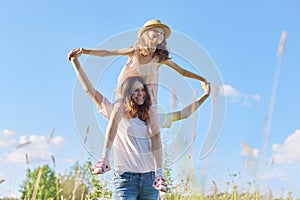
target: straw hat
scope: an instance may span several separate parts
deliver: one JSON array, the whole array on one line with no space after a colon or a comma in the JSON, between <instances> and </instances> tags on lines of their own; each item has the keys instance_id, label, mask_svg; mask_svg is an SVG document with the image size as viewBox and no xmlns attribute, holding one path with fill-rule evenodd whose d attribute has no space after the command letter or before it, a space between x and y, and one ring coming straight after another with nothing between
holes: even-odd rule
<instances>
[{"instance_id":1,"label":"straw hat","mask_svg":"<svg viewBox=\"0 0 300 200\"><path fill-rule=\"evenodd\" d=\"M139 30L138 35L140 37L144 31L148 30L149 29L154 27L158 27L163 28L165 33L165 37L166 39L170 36L171 32L170 28L166 25L160 22L162 21L159 20L150 20L146 22L143 27Z\"/></svg>"}]
</instances>

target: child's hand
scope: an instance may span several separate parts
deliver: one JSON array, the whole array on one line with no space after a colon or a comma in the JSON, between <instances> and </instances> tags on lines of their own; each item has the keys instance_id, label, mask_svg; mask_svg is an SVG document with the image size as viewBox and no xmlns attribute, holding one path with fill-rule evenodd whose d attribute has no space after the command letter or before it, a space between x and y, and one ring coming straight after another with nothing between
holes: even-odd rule
<instances>
[{"instance_id":1,"label":"child's hand","mask_svg":"<svg viewBox=\"0 0 300 200\"><path fill-rule=\"evenodd\" d=\"M77 58L83 54L83 48L75 48L77 49L73 49L68 55L68 60L70 61L72 57L75 58Z\"/></svg>"},{"instance_id":2,"label":"child's hand","mask_svg":"<svg viewBox=\"0 0 300 200\"><path fill-rule=\"evenodd\" d=\"M210 84L209 82L204 82L206 83L202 82L201 83L202 89L203 89L205 94L208 95L209 95L211 91Z\"/></svg>"}]
</instances>

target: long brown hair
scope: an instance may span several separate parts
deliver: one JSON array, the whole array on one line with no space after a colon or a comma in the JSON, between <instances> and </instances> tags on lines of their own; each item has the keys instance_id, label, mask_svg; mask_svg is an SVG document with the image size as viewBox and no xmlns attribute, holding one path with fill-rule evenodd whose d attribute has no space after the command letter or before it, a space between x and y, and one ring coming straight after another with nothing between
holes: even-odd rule
<instances>
[{"instance_id":1,"label":"long brown hair","mask_svg":"<svg viewBox=\"0 0 300 200\"><path fill-rule=\"evenodd\" d=\"M165 37L164 39L161 43L157 45L153 55L153 57L157 56L158 58L158 62L164 61L168 59L170 59L169 56L169 52L167 48L167 43ZM135 45L137 50L138 50L140 54L145 55L151 54L150 53L151 51L147 36L146 34L142 34L142 36L138 37Z\"/></svg>"},{"instance_id":2,"label":"long brown hair","mask_svg":"<svg viewBox=\"0 0 300 200\"><path fill-rule=\"evenodd\" d=\"M133 118L137 116L142 120L145 121L149 119L149 111L151 104L151 99L149 94L148 89L144 82L144 81L141 77L133 76L132 77L128 77L123 83L121 87L121 93L124 98L124 105L123 103L124 111L124 115L130 118ZM144 102L142 105L138 105L134 102L132 97L133 93L132 89L134 84L137 80L138 81L142 83L144 87L146 93Z\"/></svg>"}]
</instances>

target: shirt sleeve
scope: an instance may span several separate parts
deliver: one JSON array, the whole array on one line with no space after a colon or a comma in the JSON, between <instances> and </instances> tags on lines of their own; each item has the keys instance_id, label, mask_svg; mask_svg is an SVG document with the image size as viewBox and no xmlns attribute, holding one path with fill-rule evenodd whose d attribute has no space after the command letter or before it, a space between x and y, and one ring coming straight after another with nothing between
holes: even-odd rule
<instances>
[{"instance_id":1,"label":"shirt sleeve","mask_svg":"<svg viewBox=\"0 0 300 200\"><path fill-rule=\"evenodd\" d=\"M172 114L170 113L163 114L159 113L158 115L159 125L160 128L170 128L172 123Z\"/></svg>"},{"instance_id":2,"label":"shirt sleeve","mask_svg":"<svg viewBox=\"0 0 300 200\"><path fill-rule=\"evenodd\" d=\"M108 120L110 119L110 115L111 115L113 109L113 105L107 98L103 97L102 100L101 108L99 105L98 107L98 111L102 116Z\"/></svg>"}]
</instances>

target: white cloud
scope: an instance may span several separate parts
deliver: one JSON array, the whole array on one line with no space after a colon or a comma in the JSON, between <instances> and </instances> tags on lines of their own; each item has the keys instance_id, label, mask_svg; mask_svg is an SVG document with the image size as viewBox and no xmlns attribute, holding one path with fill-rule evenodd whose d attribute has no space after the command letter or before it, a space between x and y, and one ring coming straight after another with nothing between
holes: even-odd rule
<instances>
[{"instance_id":1,"label":"white cloud","mask_svg":"<svg viewBox=\"0 0 300 200\"><path fill-rule=\"evenodd\" d=\"M225 96L226 94L226 96L239 97L243 95L231 86L229 85L223 85L223 90L220 90L220 94Z\"/></svg>"},{"instance_id":2,"label":"white cloud","mask_svg":"<svg viewBox=\"0 0 300 200\"><path fill-rule=\"evenodd\" d=\"M250 97L253 99L259 101L260 99L260 98L259 94L255 94Z\"/></svg>"},{"instance_id":3,"label":"white cloud","mask_svg":"<svg viewBox=\"0 0 300 200\"><path fill-rule=\"evenodd\" d=\"M26 142L27 142L26 136L24 135L20 137L19 140L18 144L22 144Z\"/></svg>"},{"instance_id":4,"label":"white cloud","mask_svg":"<svg viewBox=\"0 0 300 200\"><path fill-rule=\"evenodd\" d=\"M260 98L259 94L254 94L252 95L243 93L237 90L230 85L223 85L221 89L218 91L220 91L220 95L226 96L226 97L230 98L232 102L240 102L244 105L248 105L250 104L249 100L253 100L258 101L260 100Z\"/></svg>"},{"instance_id":5,"label":"white cloud","mask_svg":"<svg viewBox=\"0 0 300 200\"><path fill-rule=\"evenodd\" d=\"M282 167L278 168L279 167L275 168L269 168L265 170L265 173L262 173L260 176L260 178L267 180L276 180L287 181L288 179L288 174L289 174L286 167Z\"/></svg>"},{"instance_id":6,"label":"white cloud","mask_svg":"<svg viewBox=\"0 0 300 200\"><path fill-rule=\"evenodd\" d=\"M64 138L61 136L57 136L53 138L50 142L52 144L56 146L57 147L61 147L62 146L64 142Z\"/></svg>"},{"instance_id":7,"label":"white cloud","mask_svg":"<svg viewBox=\"0 0 300 200\"><path fill-rule=\"evenodd\" d=\"M26 157L25 155L27 154L29 159L29 163L32 162L36 162L48 160L51 160L51 155L53 155L53 150L62 147L64 143L64 140L62 136L58 136L54 137L49 141L49 140L50 139L43 135L33 135L27 136L29 137L22 135L18 140L18 145L15 145L14 149L12 147L10 152L6 152L3 159L2 160L7 162L14 163L25 164L26 162Z\"/></svg>"},{"instance_id":8,"label":"white cloud","mask_svg":"<svg viewBox=\"0 0 300 200\"><path fill-rule=\"evenodd\" d=\"M272 186L279 185L283 185L285 189L291 188L298 184L299 183L300 173L299 174L300 165L298 164L292 164L294 165L288 164L281 164L279 165L273 165L265 166L265 167L258 175L259 179L267 181L269 186L274 185ZM283 188L278 188L279 190Z\"/></svg>"},{"instance_id":9,"label":"white cloud","mask_svg":"<svg viewBox=\"0 0 300 200\"><path fill-rule=\"evenodd\" d=\"M300 130L297 130L289 136L284 142L283 144L276 144L272 145L272 149L273 153L274 163L281 164L291 164L295 163L300 162L300 150L299 146L300 142Z\"/></svg>"},{"instance_id":10,"label":"white cloud","mask_svg":"<svg viewBox=\"0 0 300 200\"><path fill-rule=\"evenodd\" d=\"M0 147L9 147L13 146L16 142L17 141L13 138L14 136L14 132L11 131L7 129L3 129L5 130L0 131Z\"/></svg>"}]
</instances>

